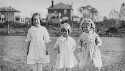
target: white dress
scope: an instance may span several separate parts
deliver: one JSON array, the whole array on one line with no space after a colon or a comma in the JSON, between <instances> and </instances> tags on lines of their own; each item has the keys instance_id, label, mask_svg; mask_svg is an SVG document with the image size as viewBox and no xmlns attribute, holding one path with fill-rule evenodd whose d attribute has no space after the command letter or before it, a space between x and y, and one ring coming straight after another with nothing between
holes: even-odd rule
<instances>
[{"instance_id":1,"label":"white dress","mask_svg":"<svg viewBox=\"0 0 125 71\"><path fill-rule=\"evenodd\" d=\"M101 53L99 48L95 48L97 43L98 43L100 47L102 44L102 42L99 36L98 35L98 34L92 32L90 33L86 33L84 32L80 35L79 39L78 43L79 42L78 44L81 45L80 41L83 41L82 46L78 46L83 49L82 50L82 51L79 55L80 62L79 63L79 68L82 69L87 65L90 65L91 63L94 64L95 67L102 67Z\"/></svg>"},{"instance_id":2,"label":"white dress","mask_svg":"<svg viewBox=\"0 0 125 71\"><path fill-rule=\"evenodd\" d=\"M30 41L29 52L27 58L27 64L43 63L48 63L50 60L48 55L46 55L46 47L45 43L48 43L50 40L50 38L46 28L42 26L41 26L38 28L37 28L33 26L31 26L31 27L28 31L27 37L25 41L27 42Z\"/></svg>"},{"instance_id":3,"label":"white dress","mask_svg":"<svg viewBox=\"0 0 125 71\"><path fill-rule=\"evenodd\" d=\"M78 64L78 63L74 55L74 51L76 47L76 43L74 39L72 37L68 36L67 38L62 36L58 38L56 42L54 47L57 48L59 45L60 52L57 56L57 59L56 66L58 69L63 68L71 68Z\"/></svg>"}]
</instances>

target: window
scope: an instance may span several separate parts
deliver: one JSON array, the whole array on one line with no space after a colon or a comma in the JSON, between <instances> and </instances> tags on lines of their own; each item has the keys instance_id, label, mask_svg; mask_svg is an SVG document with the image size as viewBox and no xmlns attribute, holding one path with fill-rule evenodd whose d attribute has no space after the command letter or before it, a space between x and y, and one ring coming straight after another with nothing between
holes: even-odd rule
<instances>
[{"instance_id":1,"label":"window","mask_svg":"<svg viewBox=\"0 0 125 71\"><path fill-rule=\"evenodd\" d=\"M4 21L4 18L2 18L2 21Z\"/></svg>"},{"instance_id":2,"label":"window","mask_svg":"<svg viewBox=\"0 0 125 71\"><path fill-rule=\"evenodd\" d=\"M21 19L21 23L23 21L22 17Z\"/></svg>"},{"instance_id":3,"label":"window","mask_svg":"<svg viewBox=\"0 0 125 71\"><path fill-rule=\"evenodd\" d=\"M64 14L67 14L67 10L64 10Z\"/></svg>"},{"instance_id":4,"label":"window","mask_svg":"<svg viewBox=\"0 0 125 71\"><path fill-rule=\"evenodd\" d=\"M19 21L21 19L19 18L15 18L16 21Z\"/></svg>"},{"instance_id":5,"label":"window","mask_svg":"<svg viewBox=\"0 0 125 71\"><path fill-rule=\"evenodd\" d=\"M57 13L57 11L54 11L54 13Z\"/></svg>"}]
</instances>

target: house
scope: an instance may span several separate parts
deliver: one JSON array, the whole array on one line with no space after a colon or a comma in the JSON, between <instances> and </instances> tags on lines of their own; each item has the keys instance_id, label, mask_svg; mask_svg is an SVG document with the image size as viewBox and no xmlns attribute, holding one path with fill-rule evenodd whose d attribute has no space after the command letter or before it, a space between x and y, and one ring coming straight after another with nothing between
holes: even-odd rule
<instances>
[{"instance_id":1,"label":"house","mask_svg":"<svg viewBox=\"0 0 125 71\"><path fill-rule=\"evenodd\" d=\"M72 19L72 21L75 21L80 22L80 17L76 16L73 16Z\"/></svg>"},{"instance_id":2,"label":"house","mask_svg":"<svg viewBox=\"0 0 125 71\"><path fill-rule=\"evenodd\" d=\"M54 1L52 0L52 4L48 9L48 15L47 16L48 22L55 23L59 23L59 22L67 20L67 21L71 22L72 20L72 16L73 12L72 5L68 4L65 4L61 2L57 4L54 4Z\"/></svg>"},{"instance_id":3,"label":"house","mask_svg":"<svg viewBox=\"0 0 125 71\"><path fill-rule=\"evenodd\" d=\"M0 23L3 23L7 21L14 21L14 20L15 16L14 18L15 12L21 12L15 9L10 6L11 7L4 7L0 8Z\"/></svg>"},{"instance_id":4,"label":"house","mask_svg":"<svg viewBox=\"0 0 125 71\"><path fill-rule=\"evenodd\" d=\"M25 19L25 23L28 24L32 23L31 22L31 18L27 17Z\"/></svg>"},{"instance_id":5,"label":"house","mask_svg":"<svg viewBox=\"0 0 125 71\"><path fill-rule=\"evenodd\" d=\"M22 16L15 16L15 20L14 21L18 23L26 23L26 17Z\"/></svg>"}]
</instances>

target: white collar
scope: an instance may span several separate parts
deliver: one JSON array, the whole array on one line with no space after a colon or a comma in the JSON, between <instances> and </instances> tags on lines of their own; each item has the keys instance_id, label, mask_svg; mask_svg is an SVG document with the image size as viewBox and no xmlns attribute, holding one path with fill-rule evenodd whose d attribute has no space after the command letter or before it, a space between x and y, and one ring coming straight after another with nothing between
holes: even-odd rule
<instances>
[{"instance_id":1,"label":"white collar","mask_svg":"<svg viewBox=\"0 0 125 71\"><path fill-rule=\"evenodd\" d=\"M68 41L69 37L70 36L64 37L62 36L64 35L62 35L60 40L63 41L67 39Z\"/></svg>"}]
</instances>

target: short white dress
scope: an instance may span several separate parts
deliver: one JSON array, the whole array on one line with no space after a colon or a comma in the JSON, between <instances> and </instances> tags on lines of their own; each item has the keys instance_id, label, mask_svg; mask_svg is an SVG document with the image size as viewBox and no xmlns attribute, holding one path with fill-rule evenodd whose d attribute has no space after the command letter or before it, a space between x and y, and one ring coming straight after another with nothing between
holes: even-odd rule
<instances>
[{"instance_id":1,"label":"short white dress","mask_svg":"<svg viewBox=\"0 0 125 71\"><path fill-rule=\"evenodd\" d=\"M59 45L60 52L57 56L56 67L57 69L64 68L71 68L78 64L78 63L74 55L74 51L76 47L76 43L74 39L72 37L68 36L67 38L62 36L58 38L56 42L54 47L57 48Z\"/></svg>"},{"instance_id":2,"label":"short white dress","mask_svg":"<svg viewBox=\"0 0 125 71\"><path fill-rule=\"evenodd\" d=\"M80 61L79 64L79 68L82 69L87 65L90 65L91 63L94 64L95 67L102 67L101 53L99 48L95 48L97 43L98 43L100 47L102 44L102 42L99 36L97 35L99 34L94 33L96 32L92 33L94 32L88 33L83 32L80 36L78 42L80 48L82 48L82 52L80 54L79 52L79 57ZM81 40L83 42L81 47Z\"/></svg>"},{"instance_id":3,"label":"short white dress","mask_svg":"<svg viewBox=\"0 0 125 71\"><path fill-rule=\"evenodd\" d=\"M45 27L41 26L38 28L37 28L33 26L31 26L31 27L28 31L27 37L25 41L27 42L30 41L29 52L27 58L27 64L31 64L42 63L49 63L50 61L49 55L46 55L46 47L45 43L47 43L51 40L50 39L47 29Z\"/></svg>"}]
</instances>

